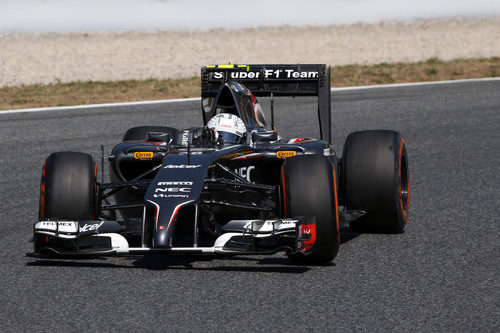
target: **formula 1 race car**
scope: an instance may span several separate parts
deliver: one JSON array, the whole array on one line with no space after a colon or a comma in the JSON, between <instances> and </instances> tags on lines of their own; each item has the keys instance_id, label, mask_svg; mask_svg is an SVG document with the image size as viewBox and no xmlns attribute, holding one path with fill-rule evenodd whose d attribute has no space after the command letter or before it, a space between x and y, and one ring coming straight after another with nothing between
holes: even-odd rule
<instances>
[{"instance_id":1,"label":"formula 1 race car","mask_svg":"<svg viewBox=\"0 0 500 333\"><path fill-rule=\"evenodd\" d=\"M323 65L213 65L201 69L203 127L180 130L171 127L143 126L130 128L108 157L111 183L98 182L97 165L90 154L75 152L57 152L50 155L43 164L40 195L39 221L34 224L34 248L37 255L61 256L165 253L170 254L269 254L284 250L294 263L311 264L330 262L337 254L340 241L340 226L350 223L354 229L396 232L402 231L407 221L409 206L409 175L405 141L397 131L373 130L350 133L345 142L342 159L337 156L331 144L330 68ZM305 138L282 139L274 129L274 109L271 101L271 128L267 123L257 97L274 97L283 96L317 96L320 140Z\"/></svg>"}]
</instances>

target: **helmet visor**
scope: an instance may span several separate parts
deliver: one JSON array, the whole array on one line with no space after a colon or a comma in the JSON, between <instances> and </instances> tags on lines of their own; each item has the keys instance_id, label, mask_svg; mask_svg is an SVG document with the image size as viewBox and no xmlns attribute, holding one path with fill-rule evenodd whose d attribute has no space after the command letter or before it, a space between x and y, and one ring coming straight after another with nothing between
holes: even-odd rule
<instances>
[{"instance_id":1,"label":"helmet visor","mask_svg":"<svg viewBox=\"0 0 500 333\"><path fill-rule=\"evenodd\" d=\"M227 132L222 131L218 131L219 136L223 139L224 143L239 143L241 138L241 137L235 134Z\"/></svg>"}]
</instances>

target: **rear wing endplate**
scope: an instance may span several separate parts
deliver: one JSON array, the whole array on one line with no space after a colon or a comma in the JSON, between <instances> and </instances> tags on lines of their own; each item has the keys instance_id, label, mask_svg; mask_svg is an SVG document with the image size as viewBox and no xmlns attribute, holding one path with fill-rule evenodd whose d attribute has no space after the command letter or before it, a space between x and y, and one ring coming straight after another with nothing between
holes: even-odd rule
<instances>
[{"instance_id":1,"label":"rear wing endplate","mask_svg":"<svg viewBox=\"0 0 500 333\"><path fill-rule=\"evenodd\" d=\"M323 64L275 64L263 65L259 64L249 65L242 65L230 64L228 65L213 65L202 67L201 72L201 98L215 98L217 95L221 86L228 81L238 81L244 85L256 96L264 97L275 96L285 96L289 97L304 96L318 96L318 114L320 129L320 138L331 143L330 67Z\"/></svg>"}]
</instances>

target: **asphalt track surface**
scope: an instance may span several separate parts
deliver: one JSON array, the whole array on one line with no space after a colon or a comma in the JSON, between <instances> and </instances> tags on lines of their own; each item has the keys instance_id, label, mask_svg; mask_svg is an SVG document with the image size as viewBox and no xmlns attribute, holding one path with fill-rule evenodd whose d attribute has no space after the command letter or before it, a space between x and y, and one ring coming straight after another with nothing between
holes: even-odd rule
<instances>
[{"instance_id":1,"label":"asphalt track surface","mask_svg":"<svg viewBox=\"0 0 500 333\"><path fill-rule=\"evenodd\" d=\"M0 115L0 204L0 296L0 331L173 331L304 331L308 330L329 331L499 331L499 207L500 81L492 81L334 92L332 97L334 145L340 151L348 133L355 130L385 128L399 130L407 139L411 178L411 217L403 234L355 234L344 228L339 256L328 266L304 267L291 265L284 255L227 258L173 257L119 257L79 260L41 260L25 255L31 251L32 223L37 220L39 179L44 158L53 151L68 150L90 152L98 159L101 142L108 152L129 127L144 124L163 124L181 128L201 124L198 101L147 106L107 107L95 109ZM305 117L304 110L315 112L311 100L291 99L277 103L277 122L283 136L310 135L317 133L314 112Z\"/></svg>"}]
</instances>

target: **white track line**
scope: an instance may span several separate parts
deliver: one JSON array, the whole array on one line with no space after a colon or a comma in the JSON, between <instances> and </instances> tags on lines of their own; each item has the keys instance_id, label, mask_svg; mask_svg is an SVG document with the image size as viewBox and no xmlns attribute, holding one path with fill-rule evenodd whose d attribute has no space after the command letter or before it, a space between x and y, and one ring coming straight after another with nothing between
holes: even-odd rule
<instances>
[{"instance_id":1,"label":"white track line","mask_svg":"<svg viewBox=\"0 0 500 333\"><path fill-rule=\"evenodd\" d=\"M362 86L344 87L332 88L331 91L355 90L375 89L382 88L392 88L414 86L434 85L459 83L472 82L497 81L500 81L500 77L493 77L491 78L464 79L456 80L430 81L420 82L404 83L388 84L374 85Z\"/></svg>"},{"instance_id":2,"label":"white track line","mask_svg":"<svg viewBox=\"0 0 500 333\"><path fill-rule=\"evenodd\" d=\"M82 105L66 106L50 107L34 108L22 109L6 110L0 111L0 114L25 113L34 112L56 111L61 110L86 109L91 109L103 107L133 106L136 105L148 105L168 103L182 102L191 101L199 101L201 97L194 97L196 98L173 99L159 100L128 102L111 103Z\"/></svg>"},{"instance_id":3,"label":"white track line","mask_svg":"<svg viewBox=\"0 0 500 333\"><path fill-rule=\"evenodd\" d=\"M52 107L32 108L24 109L4 110L0 111L0 115L3 114L27 113L34 112L42 112L81 109L79 110L88 109L92 109L104 107L132 106L139 105L150 105L167 103L171 103L193 101L199 101L201 97L197 97L193 98L175 99L160 100L114 103L96 104L84 105L66 106ZM451 84L469 82L500 81L500 77L495 77L491 78L467 79L458 80L432 81L408 83L361 86L332 88L332 92L340 91L359 90L371 89L391 88L428 85Z\"/></svg>"}]
</instances>

